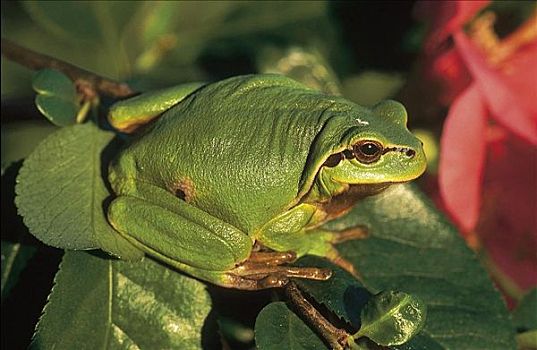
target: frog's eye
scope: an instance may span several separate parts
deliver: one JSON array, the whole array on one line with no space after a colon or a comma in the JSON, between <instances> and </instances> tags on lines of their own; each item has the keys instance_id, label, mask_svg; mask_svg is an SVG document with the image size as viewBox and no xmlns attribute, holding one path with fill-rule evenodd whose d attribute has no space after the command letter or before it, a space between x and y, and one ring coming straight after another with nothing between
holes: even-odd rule
<instances>
[{"instance_id":1,"label":"frog's eye","mask_svg":"<svg viewBox=\"0 0 537 350\"><path fill-rule=\"evenodd\" d=\"M379 159L383 152L383 146L379 142L371 140L365 140L357 143L353 147L354 154L357 160L363 163L367 164L375 162Z\"/></svg>"}]
</instances>

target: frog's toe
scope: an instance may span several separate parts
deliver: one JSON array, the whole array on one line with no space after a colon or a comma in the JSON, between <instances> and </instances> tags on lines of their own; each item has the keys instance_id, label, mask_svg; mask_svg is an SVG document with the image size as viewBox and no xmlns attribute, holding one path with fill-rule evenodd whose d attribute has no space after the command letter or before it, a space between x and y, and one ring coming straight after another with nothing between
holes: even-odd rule
<instances>
[{"instance_id":1,"label":"frog's toe","mask_svg":"<svg viewBox=\"0 0 537 350\"><path fill-rule=\"evenodd\" d=\"M251 279L261 279L272 274L281 274L287 277L300 278L318 280L326 280L331 277L332 273L330 269L323 268L307 267L283 266L275 266L264 264L258 264L247 262L240 265L231 271L231 273Z\"/></svg>"},{"instance_id":2,"label":"frog's toe","mask_svg":"<svg viewBox=\"0 0 537 350\"><path fill-rule=\"evenodd\" d=\"M360 239L364 239L369 236L368 231L365 226L356 226L337 232L335 232L333 237L331 241L332 244L336 244L344 242L350 240Z\"/></svg>"},{"instance_id":3,"label":"frog's toe","mask_svg":"<svg viewBox=\"0 0 537 350\"><path fill-rule=\"evenodd\" d=\"M281 287L287 284L290 278L300 278L316 280L326 280L331 277L332 273L331 269L308 267L278 266L269 265L265 263L256 263L248 262L240 265L234 269L226 273L220 284L224 286L229 287L247 290L256 290Z\"/></svg>"},{"instance_id":4,"label":"frog's toe","mask_svg":"<svg viewBox=\"0 0 537 350\"><path fill-rule=\"evenodd\" d=\"M329 260L334 264L340 267L348 272L352 275L358 280L362 283L364 282L360 273L352 263L340 255L338 251L334 248L328 253L329 254L325 257Z\"/></svg>"}]
</instances>

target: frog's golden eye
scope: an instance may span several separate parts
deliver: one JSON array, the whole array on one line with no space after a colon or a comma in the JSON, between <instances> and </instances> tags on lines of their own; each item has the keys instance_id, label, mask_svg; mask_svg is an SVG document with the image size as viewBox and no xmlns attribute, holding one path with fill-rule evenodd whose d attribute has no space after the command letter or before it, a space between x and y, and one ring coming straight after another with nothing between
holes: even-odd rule
<instances>
[{"instance_id":1,"label":"frog's golden eye","mask_svg":"<svg viewBox=\"0 0 537 350\"><path fill-rule=\"evenodd\" d=\"M379 142L371 140L365 140L357 143L353 147L354 154L357 160L363 163L367 164L375 162L380 158L383 153L383 146Z\"/></svg>"}]
</instances>

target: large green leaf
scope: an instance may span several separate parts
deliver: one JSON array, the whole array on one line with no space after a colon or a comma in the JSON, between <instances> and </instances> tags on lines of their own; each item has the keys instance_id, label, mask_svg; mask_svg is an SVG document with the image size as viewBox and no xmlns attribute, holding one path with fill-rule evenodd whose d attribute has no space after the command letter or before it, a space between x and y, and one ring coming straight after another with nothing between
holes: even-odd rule
<instances>
[{"instance_id":1,"label":"large green leaf","mask_svg":"<svg viewBox=\"0 0 537 350\"><path fill-rule=\"evenodd\" d=\"M494 287L488 275L458 233L420 192L409 186L395 186L383 194L366 199L354 208L348 216L330 224L332 229L341 229L361 223L367 226L371 234L369 238L359 241L350 241L340 246L340 252L355 265L362 274L367 288L373 291L388 290L399 290L419 297L428 307L427 321L421 333L407 344L407 348L420 349L513 349L515 345L513 331L507 310L499 292Z\"/></svg>"},{"instance_id":2,"label":"large green leaf","mask_svg":"<svg viewBox=\"0 0 537 350\"><path fill-rule=\"evenodd\" d=\"M367 239L350 241L339 245L338 249L343 256L353 263L361 274L366 288L372 293L384 290L400 291L419 297L427 307L427 320L421 332L407 343L395 348L432 350L439 349L515 349L514 333L507 310L499 293L473 253L467 247L456 231L420 192L409 185L398 185L377 196L367 198L360 203L347 215L326 225L330 229L341 230L361 224L367 225L370 235ZM360 283L338 268L334 268L334 281L325 282L301 280L297 282L301 288L318 302L325 305L337 315L351 324L355 330L360 327L358 315L368 296ZM328 264L308 256L300 261L300 265L326 267Z\"/></svg>"},{"instance_id":3,"label":"large green leaf","mask_svg":"<svg viewBox=\"0 0 537 350\"><path fill-rule=\"evenodd\" d=\"M55 285L39 322L31 345L31 349L202 349L202 330L211 308L211 301L204 284L191 278L170 270L150 259L145 259L141 262L131 263L99 257L86 252L66 252L55 279Z\"/></svg>"},{"instance_id":4,"label":"large green leaf","mask_svg":"<svg viewBox=\"0 0 537 350\"><path fill-rule=\"evenodd\" d=\"M101 248L115 255L129 259L140 259L142 254L117 234L107 222L103 208L103 202L109 195L103 177L101 162L103 150L114 137L114 133L101 130L91 123L63 128L48 136L25 161L17 179L16 196L17 207L31 233L46 244L56 247L70 249L84 249Z\"/></svg>"},{"instance_id":5,"label":"large green leaf","mask_svg":"<svg viewBox=\"0 0 537 350\"><path fill-rule=\"evenodd\" d=\"M257 318L255 326L255 336L257 348L261 350L306 350L327 349L321 339L296 316L292 311L288 309L285 303L281 302L274 302L265 307L260 313Z\"/></svg>"}]
</instances>

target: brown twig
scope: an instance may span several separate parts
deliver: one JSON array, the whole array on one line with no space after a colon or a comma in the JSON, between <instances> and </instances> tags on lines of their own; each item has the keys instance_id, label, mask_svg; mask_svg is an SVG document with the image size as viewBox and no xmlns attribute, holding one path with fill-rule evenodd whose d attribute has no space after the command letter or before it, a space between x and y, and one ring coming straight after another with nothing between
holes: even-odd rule
<instances>
[{"instance_id":1,"label":"brown twig","mask_svg":"<svg viewBox=\"0 0 537 350\"><path fill-rule=\"evenodd\" d=\"M65 74L78 85L82 85L86 89L92 90L96 93L103 94L114 97L127 97L135 93L127 84L114 81L97 75L81 68L60 60L34 51L20 46L7 39L2 38L1 43L1 48L2 54L5 58L31 69L37 70L47 68L59 70Z\"/></svg>"},{"instance_id":2,"label":"brown twig","mask_svg":"<svg viewBox=\"0 0 537 350\"><path fill-rule=\"evenodd\" d=\"M306 320L329 344L332 349L342 350L347 339L350 335L345 330L339 329L334 326L320 314L320 313L309 301L305 299L295 283L291 281L285 286L285 292L291 303Z\"/></svg>"}]
</instances>

